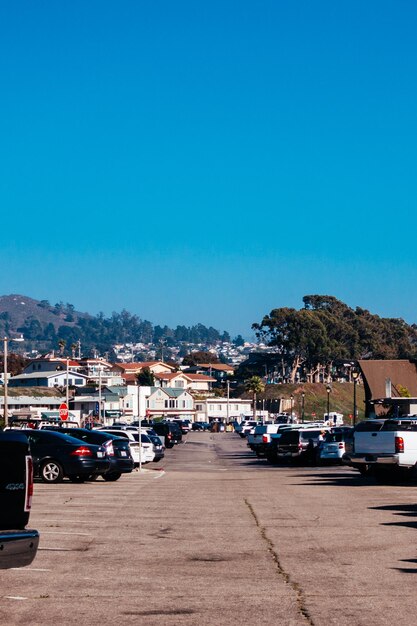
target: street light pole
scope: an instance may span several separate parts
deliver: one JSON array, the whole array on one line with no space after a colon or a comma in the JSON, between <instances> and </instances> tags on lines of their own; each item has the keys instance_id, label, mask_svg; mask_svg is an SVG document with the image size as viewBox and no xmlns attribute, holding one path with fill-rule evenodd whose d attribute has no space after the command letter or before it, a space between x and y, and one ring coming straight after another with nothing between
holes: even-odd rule
<instances>
[{"instance_id":1,"label":"street light pole","mask_svg":"<svg viewBox=\"0 0 417 626\"><path fill-rule=\"evenodd\" d=\"M357 371L353 371L352 374L354 388L353 391L353 426L357 425L356 424L357 412L356 386L359 374Z\"/></svg>"},{"instance_id":2,"label":"street light pole","mask_svg":"<svg viewBox=\"0 0 417 626\"><path fill-rule=\"evenodd\" d=\"M9 425L8 420L8 377L7 373L8 365L7 367L8 351L8 338L4 336L4 426L6 427Z\"/></svg>"},{"instance_id":3,"label":"street light pole","mask_svg":"<svg viewBox=\"0 0 417 626\"><path fill-rule=\"evenodd\" d=\"M230 423L229 422L230 406L230 381L228 380L226 381L227 389L227 396L226 415L226 424Z\"/></svg>"},{"instance_id":4,"label":"street light pole","mask_svg":"<svg viewBox=\"0 0 417 626\"><path fill-rule=\"evenodd\" d=\"M17 338L13 338L3 337L4 349L4 425L6 428L9 424L8 419L8 376L7 372L8 368L8 341L14 341L19 342L24 340L23 337Z\"/></svg>"},{"instance_id":5,"label":"street light pole","mask_svg":"<svg viewBox=\"0 0 417 626\"><path fill-rule=\"evenodd\" d=\"M326 389L327 391L327 419L329 423L330 421L330 399L331 387L328 385Z\"/></svg>"},{"instance_id":6,"label":"street light pole","mask_svg":"<svg viewBox=\"0 0 417 626\"><path fill-rule=\"evenodd\" d=\"M293 403L294 397L292 393L290 397L291 403L291 423L293 423Z\"/></svg>"},{"instance_id":7,"label":"street light pole","mask_svg":"<svg viewBox=\"0 0 417 626\"><path fill-rule=\"evenodd\" d=\"M302 395L302 421L304 424L305 410L305 392L302 392L301 397Z\"/></svg>"}]
</instances>

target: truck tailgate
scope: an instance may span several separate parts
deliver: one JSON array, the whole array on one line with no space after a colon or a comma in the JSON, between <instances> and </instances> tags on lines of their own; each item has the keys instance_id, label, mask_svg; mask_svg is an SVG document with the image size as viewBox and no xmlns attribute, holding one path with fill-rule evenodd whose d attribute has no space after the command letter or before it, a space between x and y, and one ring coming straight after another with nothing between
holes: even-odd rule
<instances>
[{"instance_id":1,"label":"truck tailgate","mask_svg":"<svg viewBox=\"0 0 417 626\"><path fill-rule=\"evenodd\" d=\"M357 432L354 436L354 452L360 454L364 453L375 454L395 454L395 437L397 433L393 432L388 432L380 431L378 432Z\"/></svg>"}]
</instances>

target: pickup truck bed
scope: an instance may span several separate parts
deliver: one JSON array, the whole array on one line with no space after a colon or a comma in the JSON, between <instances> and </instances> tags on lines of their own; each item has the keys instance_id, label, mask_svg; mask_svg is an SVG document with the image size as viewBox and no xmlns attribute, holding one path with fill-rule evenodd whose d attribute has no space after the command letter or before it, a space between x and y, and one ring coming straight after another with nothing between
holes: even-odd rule
<instances>
[{"instance_id":1,"label":"pickup truck bed","mask_svg":"<svg viewBox=\"0 0 417 626\"><path fill-rule=\"evenodd\" d=\"M386 471L400 469L409 469L417 467L417 420L395 419L387 420L380 428L369 431L359 431L354 433L354 440L353 451L350 455L350 464L358 469L366 467L376 469L385 469Z\"/></svg>"}]
</instances>

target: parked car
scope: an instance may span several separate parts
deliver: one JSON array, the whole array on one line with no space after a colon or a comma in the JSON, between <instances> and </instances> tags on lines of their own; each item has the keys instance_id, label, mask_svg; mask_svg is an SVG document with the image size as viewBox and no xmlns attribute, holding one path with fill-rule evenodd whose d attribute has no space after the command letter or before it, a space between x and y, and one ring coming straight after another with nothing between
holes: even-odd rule
<instances>
[{"instance_id":1,"label":"parked car","mask_svg":"<svg viewBox=\"0 0 417 626\"><path fill-rule=\"evenodd\" d=\"M319 451L319 462L323 464L334 463L342 464L343 463L342 459L346 452L347 447L351 446L353 439L353 428L335 428L326 434Z\"/></svg>"},{"instance_id":2,"label":"parked car","mask_svg":"<svg viewBox=\"0 0 417 626\"><path fill-rule=\"evenodd\" d=\"M123 473L129 473L133 471L134 467L134 461L130 449L129 442L126 438L106 432L102 432L98 430L94 430L78 428L59 428L58 432L63 432L71 436L86 442L103 446L111 467L107 472L100 474L94 476L102 476L105 481L114 481L119 479Z\"/></svg>"},{"instance_id":3,"label":"parked car","mask_svg":"<svg viewBox=\"0 0 417 626\"><path fill-rule=\"evenodd\" d=\"M206 430L205 424L201 422L193 422L192 425L192 430L195 431L202 431Z\"/></svg>"},{"instance_id":4,"label":"parked car","mask_svg":"<svg viewBox=\"0 0 417 626\"><path fill-rule=\"evenodd\" d=\"M241 424L235 427L235 432L236 432L243 438L254 428L262 423L255 420L244 420Z\"/></svg>"},{"instance_id":5,"label":"parked car","mask_svg":"<svg viewBox=\"0 0 417 626\"><path fill-rule=\"evenodd\" d=\"M317 447L322 436L323 429L299 428L293 428L282 431L279 438L273 439L271 447L266 456L270 462L278 462L284 460L314 462L316 458Z\"/></svg>"},{"instance_id":6,"label":"parked car","mask_svg":"<svg viewBox=\"0 0 417 626\"><path fill-rule=\"evenodd\" d=\"M145 432L152 442L154 449L155 456L153 460L155 462L159 462L165 455L165 447L163 444L161 439L152 428L145 428Z\"/></svg>"},{"instance_id":7,"label":"parked car","mask_svg":"<svg viewBox=\"0 0 417 626\"><path fill-rule=\"evenodd\" d=\"M25 528L29 521L33 490L33 466L27 437L19 431L0 432L0 569L24 567L31 564L36 555L39 542L39 534L37 530L30 530Z\"/></svg>"},{"instance_id":8,"label":"parked car","mask_svg":"<svg viewBox=\"0 0 417 626\"><path fill-rule=\"evenodd\" d=\"M253 434L248 434L247 439L247 444L256 454L259 458L265 456L270 447L273 435L288 428L286 424L269 424L265 425L259 425L255 427Z\"/></svg>"},{"instance_id":9,"label":"parked car","mask_svg":"<svg viewBox=\"0 0 417 626\"><path fill-rule=\"evenodd\" d=\"M161 422L155 422L152 429L156 432L158 436L164 436L165 448L171 448L182 441L182 434L180 429L178 425L174 422L163 421Z\"/></svg>"},{"instance_id":10,"label":"parked car","mask_svg":"<svg viewBox=\"0 0 417 626\"><path fill-rule=\"evenodd\" d=\"M189 420L174 419L172 423L176 423L179 427L181 431L182 435L187 435L191 428L191 424Z\"/></svg>"},{"instance_id":11,"label":"parked car","mask_svg":"<svg viewBox=\"0 0 417 626\"><path fill-rule=\"evenodd\" d=\"M110 468L110 464L103 446L84 442L66 434L50 430L37 430L30 429L19 431L26 435L29 443L34 466L34 474L39 477L46 483L57 483L62 481L65 476L74 482L82 482L93 474L105 474Z\"/></svg>"},{"instance_id":12,"label":"parked car","mask_svg":"<svg viewBox=\"0 0 417 626\"><path fill-rule=\"evenodd\" d=\"M128 440L129 442L131 452L134 462L136 468L141 463L145 464L154 460L155 456L152 443L148 436L142 432L141 445L139 443L139 431L136 429L130 429L107 427L101 427L97 430L101 432L105 432L113 434Z\"/></svg>"}]
</instances>

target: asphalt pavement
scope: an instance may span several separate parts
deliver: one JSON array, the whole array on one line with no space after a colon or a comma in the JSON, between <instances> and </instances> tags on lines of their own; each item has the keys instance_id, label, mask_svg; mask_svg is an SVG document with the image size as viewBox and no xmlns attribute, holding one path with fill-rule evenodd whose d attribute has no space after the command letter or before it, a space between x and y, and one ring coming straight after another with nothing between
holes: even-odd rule
<instances>
[{"instance_id":1,"label":"asphalt pavement","mask_svg":"<svg viewBox=\"0 0 417 626\"><path fill-rule=\"evenodd\" d=\"M383 625L398 621L410 625L416 624L414 578L417 573L417 555L413 541L417 523L416 485L382 486L345 467L274 467L254 457L240 437L233 433L191 432L184 443L168 451L162 463L147 465L143 473L135 472L114 483L100 480L91 483L50 485L36 483L30 526L41 531L40 551L32 565L25 569L2 571L0 624L45 625L89 624L190 625L268 624L299 625Z\"/></svg>"}]
</instances>

